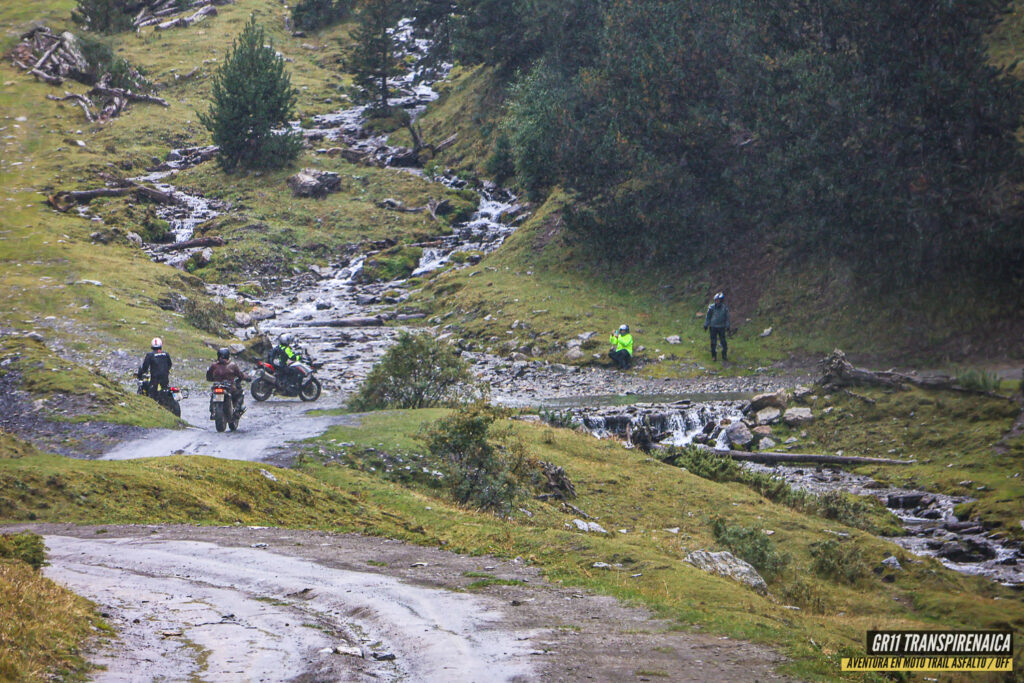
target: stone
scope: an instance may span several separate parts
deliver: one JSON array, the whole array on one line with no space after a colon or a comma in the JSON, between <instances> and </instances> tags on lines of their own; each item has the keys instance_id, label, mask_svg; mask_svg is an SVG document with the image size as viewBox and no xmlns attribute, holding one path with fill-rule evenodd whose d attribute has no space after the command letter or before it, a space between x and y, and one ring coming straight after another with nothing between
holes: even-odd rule
<instances>
[{"instance_id":1,"label":"stone","mask_svg":"<svg viewBox=\"0 0 1024 683\"><path fill-rule=\"evenodd\" d=\"M143 246L143 241L140 235L134 232L127 232L126 237L127 241L133 246L140 248Z\"/></svg>"},{"instance_id":2,"label":"stone","mask_svg":"<svg viewBox=\"0 0 1024 683\"><path fill-rule=\"evenodd\" d=\"M315 302L315 306L316 310L330 310L333 306L331 303L323 299L317 299Z\"/></svg>"},{"instance_id":3,"label":"stone","mask_svg":"<svg viewBox=\"0 0 1024 683\"><path fill-rule=\"evenodd\" d=\"M766 425L762 425L756 427L752 430L755 440L759 440L770 436L773 431L771 426Z\"/></svg>"},{"instance_id":4,"label":"stone","mask_svg":"<svg viewBox=\"0 0 1024 683\"><path fill-rule=\"evenodd\" d=\"M246 349L245 345L240 343L235 343L228 346L228 348L231 354L236 356L244 352Z\"/></svg>"},{"instance_id":5,"label":"stone","mask_svg":"<svg viewBox=\"0 0 1024 683\"><path fill-rule=\"evenodd\" d=\"M248 327L253 323L252 316L247 313L240 311L234 313L234 317L236 324L241 327Z\"/></svg>"},{"instance_id":6,"label":"stone","mask_svg":"<svg viewBox=\"0 0 1024 683\"><path fill-rule=\"evenodd\" d=\"M295 197L312 197L321 198L332 192L337 191L340 187L340 177L337 173L315 169L307 168L288 178L287 183Z\"/></svg>"},{"instance_id":7,"label":"stone","mask_svg":"<svg viewBox=\"0 0 1024 683\"><path fill-rule=\"evenodd\" d=\"M975 563L993 559L996 555L995 551L987 544L969 539L962 539L958 542L954 541L944 543L937 551L938 556L953 562L966 563Z\"/></svg>"},{"instance_id":8,"label":"stone","mask_svg":"<svg viewBox=\"0 0 1024 683\"><path fill-rule=\"evenodd\" d=\"M60 59L67 67L72 78L84 77L88 78L90 75L89 63L84 54L81 48L81 44L76 35L70 32L62 32L61 37L63 43Z\"/></svg>"},{"instance_id":9,"label":"stone","mask_svg":"<svg viewBox=\"0 0 1024 683\"><path fill-rule=\"evenodd\" d=\"M758 443L758 450L763 451L769 451L776 447L777 444L770 438L765 438L761 439Z\"/></svg>"},{"instance_id":10,"label":"stone","mask_svg":"<svg viewBox=\"0 0 1024 683\"><path fill-rule=\"evenodd\" d=\"M770 336L773 332L773 327L768 327L759 335L761 338L765 338Z\"/></svg>"},{"instance_id":11,"label":"stone","mask_svg":"<svg viewBox=\"0 0 1024 683\"><path fill-rule=\"evenodd\" d=\"M38 342L43 342L44 338L39 332L34 331L24 334L25 338Z\"/></svg>"},{"instance_id":12,"label":"stone","mask_svg":"<svg viewBox=\"0 0 1024 683\"><path fill-rule=\"evenodd\" d=\"M213 252L212 248L207 247L196 252L190 257L196 267L203 267L209 264L213 256Z\"/></svg>"},{"instance_id":13,"label":"stone","mask_svg":"<svg viewBox=\"0 0 1024 683\"><path fill-rule=\"evenodd\" d=\"M585 356L579 347L571 347L566 354L567 360L572 361L577 361L582 360Z\"/></svg>"},{"instance_id":14,"label":"stone","mask_svg":"<svg viewBox=\"0 0 1024 683\"><path fill-rule=\"evenodd\" d=\"M780 409L784 409L788 404L789 398L785 390L779 390L778 392L772 393L761 394L754 396L751 400L749 408L750 412L756 412L767 407L772 407Z\"/></svg>"},{"instance_id":15,"label":"stone","mask_svg":"<svg viewBox=\"0 0 1024 683\"><path fill-rule=\"evenodd\" d=\"M924 493L912 493L908 494L895 494L887 496L886 507L892 509L909 509L914 508L920 505L925 495Z\"/></svg>"},{"instance_id":16,"label":"stone","mask_svg":"<svg viewBox=\"0 0 1024 683\"><path fill-rule=\"evenodd\" d=\"M261 321L276 318L276 312L272 309L266 306L256 306L250 311L249 315L252 321Z\"/></svg>"},{"instance_id":17,"label":"stone","mask_svg":"<svg viewBox=\"0 0 1024 683\"><path fill-rule=\"evenodd\" d=\"M799 386L794 388L792 393L794 400L799 402L803 402L807 400L813 393L812 389L806 386Z\"/></svg>"},{"instance_id":18,"label":"stone","mask_svg":"<svg viewBox=\"0 0 1024 683\"><path fill-rule=\"evenodd\" d=\"M698 550L689 554L684 561L706 572L729 578L744 584L762 594L767 593L767 585L765 581L750 564L728 552L711 552L704 550Z\"/></svg>"},{"instance_id":19,"label":"stone","mask_svg":"<svg viewBox=\"0 0 1024 683\"><path fill-rule=\"evenodd\" d=\"M581 342L585 342L590 340L592 338L598 333L591 331L590 332L580 333L577 337Z\"/></svg>"},{"instance_id":20,"label":"stone","mask_svg":"<svg viewBox=\"0 0 1024 683\"><path fill-rule=\"evenodd\" d=\"M758 425L768 425L777 423L781 416L781 410L774 407L766 407L756 412L756 421Z\"/></svg>"},{"instance_id":21,"label":"stone","mask_svg":"<svg viewBox=\"0 0 1024 683\"><path fill-rule=\"evenodd\" d=\"M584 532L604 533L605 534L609 533L605 529L595 522L591 521L586 521L579 519L573 519L571 525L566 523L566 527L572 528L573 526L578 530Z\"/></svg>"},{"instance_id":22,"label":"stone","mask_svg":"<svg viewBox=\"0 0 1024 683\"><path fill-rule=\"evenodd\" d=\"M810 408L802 407L796 407L787 409L783 417L785 424L791 427L795 427L807 424L813 421L814 418Z\"/></svg>"},{"instance_id":23,"label":"stone","mask_svg":"<svg viewBox=\"0 0 1024 683\"><path fill-rule=\"evenodd\" d=\"M665 341L670 344L677 345L682 343L679 335L674 335L665 338Z\"/></svg>"},{"instance_id":24,"label":"stone","mask_svg":"<svg viewBox=\"0 0 1024 683\"><path fill-rule=\"evenodd\" d=\"M513 377L518 378L524 375L526 371L527 367L527 363L524 361L517 361L513 363L510 371Z\"/></svg>"},{"instance_id":25,"label":"stone","mask_svg":"<svg viewBox=\"0 0 1024 683\"><path fill-rule=\"evenodd\" d=\"M725 428L726 438L731 445L742 447L751 443L754 438L748 427L742 422L736 422Z\"/></svg>"}]
</instances>

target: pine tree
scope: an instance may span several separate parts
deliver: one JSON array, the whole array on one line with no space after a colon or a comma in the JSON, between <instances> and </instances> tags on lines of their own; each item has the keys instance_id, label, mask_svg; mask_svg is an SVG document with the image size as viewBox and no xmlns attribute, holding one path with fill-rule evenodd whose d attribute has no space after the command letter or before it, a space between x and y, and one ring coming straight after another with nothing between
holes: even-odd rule
<instances>
[{"instance_id":1,"label":"pine tree","mask_svg":"<svg viewBox=\"0 0 1024 683\"><path fill-rule=\"evenodd\" d=\"M208 114L200 114L200 121L211 132L214 143L219 146L219 163L227 173L239 168L270 168L283 166L295 158L301 147L301 138L290 132L274 132L275 128L285 127L292 114L297 94L284 67L284 60L266 40L263 28L257 24L253 15L235 43L214 78L212 93L213 102Z\"/></svg>"},{"instance_id":2,"label":"pine tree","mask_svg":"<svg viewBox=\"0 0 1024 683\"><path fill-rule=\"evenodd\" d=\"M131 26L131 18L128 14L122 0L79 0L76 7L72 12L72 20L91 31L99 33L114 33L125 30Z\"/></svg>"},{"instance_id":3,"label":"pine tree","mask_svg":"<svg viewBox=\"0 0 1024 683\"><path fill-rule=\"evenodd\" d=\"M405 3L399 0L363 0L357 11L358 25L353 35L355 43L349 54L348 67L355 74L355 83L366 90L375 108L382 112L387 112L389 89L386 79L398 72L399 67L393 36L389 31L401 17Z\"/></svg>"}]
</instances>

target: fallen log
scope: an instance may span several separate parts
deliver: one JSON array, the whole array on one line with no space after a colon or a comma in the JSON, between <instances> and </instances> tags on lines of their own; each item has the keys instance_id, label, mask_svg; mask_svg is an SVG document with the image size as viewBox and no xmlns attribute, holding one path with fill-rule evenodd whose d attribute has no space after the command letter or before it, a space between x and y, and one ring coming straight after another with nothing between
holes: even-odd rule
<instances>
[{"instance_id":1,"label":"fallen log","mask_svg":"<svg viewBox=\"0 0 1024 683\"><path fill-rule=\"evenodd\" d=\"M163 253L184 250L194 248L202 248L207 247L222 246L226 243L223 238L215 236L195 238L185 241L159 245L152 247L152 251Z\"/></svg>"},{"instance_id":2,"label":"fallen log","mask_svg":"<svg viewBox=\"0 0 1024 683\"><path fill-rule=\"evenodd\" d=\"M410 314L399 314L395 316L395 320L400 322L412 320L423 319L426 317L426 313L412 313Z\"/></svg>"},{"instance_id":3,"label":"fallen log","mask_svg":"<svg viewBox=\"0 0 1024 683\"><path fill-rule=\"evenodd\" d=\"M156 96L134 92L129 90L107 86L100 84L93 87L89 94L99 94L115 98L123 98L127 100L154 103L166 107L170 106L168 102L164 99Z\"/></svg>"},{"instance_id":4,"label":"fallen log","mask_svg":"<svg viewBox=\"0 0 1024 683\"><path fill-rule=\"evenodd\" d=\"M171 204L178 203L178 199L171 193L163 191L153 187L129 181L131 189L137 194L143 197L159 203Z\"/></svg>"},{"instance_id":5,"label":"fallen log","mask_svg":"<svg viewBox=\"0 0 1024 683\"><path fill-rule=\"evenodd\" d=\"M427 210L427 207L407 207L400 201L393 198L386 198L376 203L378 207L381 208L393 210L405 213L419 213Z\"/></svg>"},{"instance_id":6,"label":"fallen log","mask_svg":"<svg viewBox=\"0 0 1024 683\"><path fill-rule=\"evenodd\" d=\"M187 27L204 19L208 16L214 16L218 13L216 9L212 4L208 4L190 16L186 17L180 17L163 23L159 23L155 26L155 30L165 30L176 27Z\"/></svg>"},{"instance_id":7,"label":"fallen log","mask_svg":"<svg viewBox=\"0 0 1024 683\"><path fill-rule=\"evenodd\" d=\"M55 101L64 101L73 100L82 108L88 121L92 122L96 120L96 116L92 113L92 102L82 95L65 92L64 97L58 97L47 93L47 99Z\"/></svg>"},{"instance_id":8,"label":"fallen log","mask_svg":"<svg viewBox=\"0 0 1024 683\"><path fill-rule=\"evenodd\" d=\"M710 452L727 456L738 461L756 462L765 464L804 463L851 465L873 464L878 465L905 465L914 464L916 460L901 460L856 456L763 452L751 452L731 450L720 450L704 445L696 445L696 447Z\"/></svg>"},{"instance_id":9,"label":"fallen log","mask_svg":"<svg viewBox=\"0 0 1024 683\"><path fill-rule=\"evenodd\" d=\"M880 386L892 389L899 389L906 385L910 385L925 389L950 391L982 395L992 398L1012 400L1005 396L992 392L967 388L958 384L957 379L946 375L934 375L921 377L916 375L900 373L893 370L883 371L874 371L853 366L846 358L845 353L841 350L837 349L822 361L822 375L816 382L829 389L839 390L851 386Z\"/></svg>"},{"instance_id":10,"label":"fallen log","mask_svg":"<svg viewBox=\"0 0 1024 683\"><path fill-rule=\"evenodd\" d=\"M58 76L53 76L31 66L17 60L12 60L15 65L30 73L37 78L53 85L58 85L63 84L64 80Z\"/></svg>"},{"instance_id":11,"label":"fallen log","mask_svg":"<svg viewBox=\"0 0 1024 683\"><path fill-rule=\"evenodd\" d=\"M114 197L127 195L132 192L132 188L124 187L117 188L102 188L94 190L62 192L47 196L47 202L54 208L62 212L66 212L73 206L77 204L86 204L96 198L103 197Z\"/></svg>"},{"instance_id":12,"label":"fallen log","mask_svg":"<svg viewBox=\"0 0 1024 683\"><path fill-rule=\"evenodd\" d=\"M341 328L352 327L372 327L383 326L387 320L382 316L376 317L364 317L317 321L307 321L294 326L313 327L337 327Z\"/></svg>"}]
</instances>

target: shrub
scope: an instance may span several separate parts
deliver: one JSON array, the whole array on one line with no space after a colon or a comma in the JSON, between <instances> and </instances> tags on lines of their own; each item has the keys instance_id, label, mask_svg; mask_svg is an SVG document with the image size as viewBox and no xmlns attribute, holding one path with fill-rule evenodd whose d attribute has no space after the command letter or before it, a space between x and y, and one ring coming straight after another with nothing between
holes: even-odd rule
<instances>
[{"instance_id":1,"label":"shrub","mask_svg":"<svg viewBox=\"0 0 1024 683\"><path fill-rule=\"evenodd\" d=\"M456 502L504 514L511 510L515 502L525 495L530 487L539 483L539 471L536 462L528 456L524 447L509 428L496 430L493 425L498 416L494 409L480 402L464 408L427 426L423 438L431 454L441 462L449 491Z\"/></svg>"},{"instance_id":2,"label":"shrub","mask_svg":"<svg viewBox=\"0 0 1024 683\"><path fill-rule=\"evenodd\" d=\"M414 409L461 402L474 390L475 384L468 365L453 353L451 349L426 335L403 332L394 346L389 349L371 371L355 396L349 401L349 408L356 410L376 410L390 408Z\"/></svg>"},{"instance_id":3,"label":"shrub","mask_svg":"<svg viewBox=\"0 0 1024 683\"><path fill-rule=\"evenodd\" d=\"M123 0L79 0L71 15L73 21L91 31L102 33L114 33L126 30L131 27L132 21L126 10Z\"/></svg>"},{"instance_id":4,"label":"shrub","mask_svg":"<svg viewBox=\"0 0 1024 683\"><path fill-rule=\"evenodd\" d=\"M34 569L38 569L45 564L45 547L42 538L35 534L26 532L15 534L6 534L0 535L0 558L7 559L14 559L22 561L29 565Z\"/></svg>"},{"instance_id":5,"label":"shrub","mask_svg":"<svg viewBox=\"0 0 1024 683\"><path fill-rule=\"evenodd\" d=\"M109 74L109 84L114 87L129 89L137 91L152 91L152 84L136 69L125 60L115 54L110 46L101 40L86 36L78 36L80 47L88 65L88 72L82 75L82 79L90 84L96 83L105 75Z\"/></svg>"},{"instance_id":6,"label":"shrub","mask_svg":"<svg viewBox=\"0 0 1024 683\"><path fill-rule=\"evenodd\" d=\"M549 410L541 408L538 412L540 419L553 426L561 428L575 428L572 412L568 410L564 411L554 410Z\"/></svg>"},{"instance_id":7,"label":"shrub","mask_svg":"<svg viewBox=\"0 0 1024 683\"><path fill-rule=\"evenodd\" d=\"M722 517L714 517L711 521L711 527L712 533L716 540L738 557L748 562L761 572L768 575L776 575L784 569L791 559L787 554L781 554L777 552L771 539L760 530L746 527L728 525Z\"/></svg>"},{"instance_id":8,"label":"shrub","mask_svg":"<svg viewBox=\"0 0 1024 683\"><path fill-rule=\"evenodd\" d=\"M284 60L266 40L263 28L257 25L253 15L240 36L233 44L224 62L214 77L211 106L208 112L199 116L201 123L210 131L214 143L219 146L218 160L224 171L231 172L238 168L274 168L286 165L297 156L301 148L301 137L289 132L274 132L275 128L285 127L292 114L297 94L284 67Z\"/></svg>"},{"instance_id":9,"label":"shrub","mask_svg":"<svg viewBox=\"0 0 1024 683\"><path fill-rule=\"evenodd\" d=\"M965 389L981 392L995 392L999 390L1001 381L997 373L982 369L972 368L958 369L955 376L958 384Z\"/></svg>"},{"instance_id":10,"label":"shrub","mask_svg":"<svg viewBox=\"0 0 1024 683\"><path fill-rule=\"evenodd\" d=\"M291 16L295 28L308 31L316 30L327 27L343 19L350 10L350 3L346 0L300 0L292 9Z\"/></svg>"},{"instance_id":11,"label":"shrub","mask_svg":"<svg viewBox=\"0 0 1024 683\"><path fill-rule=\"evenodd\" d=\"M831 539L813 544L810 548L814 571L821 576L849 584L855 584L867 576L869 572L867 563L860 548L853 542L840 542L836 540Z\"/></svg>"}]
</instances>

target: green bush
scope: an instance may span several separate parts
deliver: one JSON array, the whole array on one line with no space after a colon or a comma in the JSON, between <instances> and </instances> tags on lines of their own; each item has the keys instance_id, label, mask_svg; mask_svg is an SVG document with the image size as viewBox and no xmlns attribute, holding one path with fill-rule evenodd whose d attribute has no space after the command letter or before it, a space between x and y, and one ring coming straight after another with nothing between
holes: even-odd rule
<instances>
[{"instance_id":1,"label":"green bush","mask_svg":"<svg viewBox=\"0 0 1024 683\"><path fill-rule=\"evenodd\" d=\"M956 381L960 386L971 391L986 392L995 392L999 390L1001 381L997 373L983 369L971 368L958 369L955 375Z\"/></svg>"},{"instance_id":2,"label":"green bush","mask_svg":"<svg viewBox=\"0 0 1024 683\"><path fill-rule=\"evenodd\" d=\"M45 547L42 538L35 534L26 532L15 534L6 534L0 535L0 558L20 560L30 565L34 569L38 569L46 564L45 559Z\"/></svg>"},{"instance_id":3,"label":"green bush","mask_svg":"<svg viewBox=\"0 0 1024 683\"><path fill-rule=\"evenodd\" d=\"M494 409L482 403L475 403L433 423L425 428L423 438L431 454L442 463L447 488L457 503L507 515L517 502L540 482L538 463L528 455L522 443L515 437L510 428L494 429L494 423L499 416Z\"/></svg>"},{"instance_id":4,"label":"green bush","mask_svg":"<svg viewBox=\"0 0 1024 683\"><path fill-rule=\"evenodd\" d=\"M292 7L291 15L294 27L301 30L312 31L327 27L344 19L351 9L351 3L347 0L301 0Z\"/></svg>"},{"instance_id":5,"label":"green bush","mask_svg":"<svg viewBox=\"0 0 1024 683\"><path fill-rule=\"evenodd\" d=\"M126 30L132 26L132 18L128 14L123 0L79 0L71 15L73 21L91 31L101 33L114 33Z\"/></svg>"},{"instance_id":6,"label":"green bush","mask_svg":"<svg viewBox=\"0 0 1024 683\"><path fill-rule=\"evenodd\" d=\"M716 540L735 555L753 565L758 571L769 576L778 575L790 562L789 554L780 554L775 548L774 544L768 536L758 529L728 525L722 517L714 517L711 521L711 527L712 533Z\"/></svg>"},{"instance_id":7,"label":"green bush","mask_svg":"<svg viewBox=\"0 0 1024 683\"><path fill-rule=\"evenodd\" d=\"M147 80L142 74L125 60L114 53L111 47L102 41L88 36L78 36L82 52L88 64L88 72L82 76L91 84L99 81L104 75L109 74L109 86L145 92L153 89L152 83Z\"/></svg>"},{"instance_id":8,"label":"green bush","mask_svg":"<svg viewBox=\"0 0 1024 683\"><path fill-rule=\"evenodd\" d=\"M842 542L832 539L810 545L810 550L813 561L814 571L821 576L852 585L857 583L869 575L868 564L860 548L854 543L850 541Z\"/></svg>"},{"instance_id":9,"label":"green bush","mask_svg":"<svg viewBox=\"0 0 1024 683\"><path fill-rule=\"evenodd\" d=\"M362 411L395 408L415 409L440 405L453 405L468 399L477 387L467 365L447 344L442 344L427 335L402 332L395 345L389 349L371 371L357 393L348 403L350 409Z\"/></svg>"}]
</instances>

